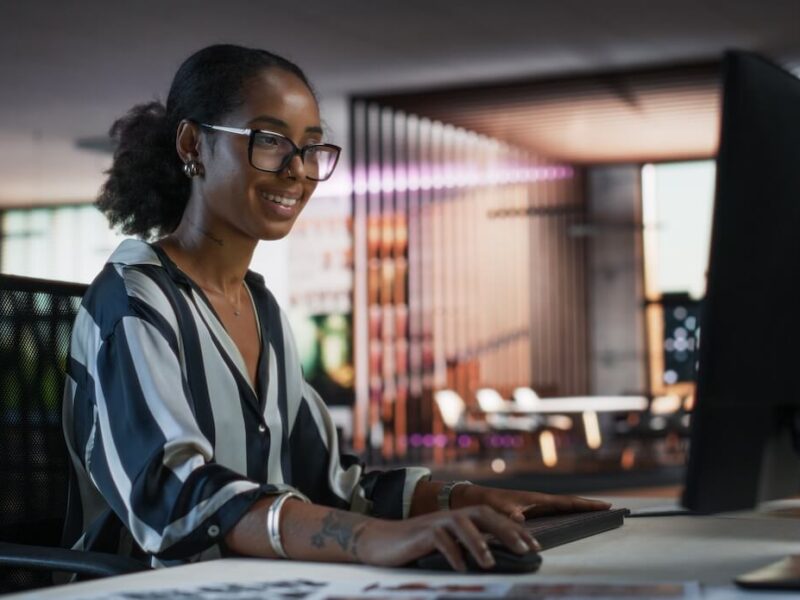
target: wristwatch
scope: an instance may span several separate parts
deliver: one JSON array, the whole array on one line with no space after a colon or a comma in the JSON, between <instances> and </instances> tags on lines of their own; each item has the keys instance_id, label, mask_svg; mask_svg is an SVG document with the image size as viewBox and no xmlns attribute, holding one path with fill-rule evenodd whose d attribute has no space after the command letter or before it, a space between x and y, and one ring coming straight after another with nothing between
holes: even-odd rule
<instances>
[{"instance_id":1,"label":"wristwatch","mask_svg":"<svg viewBox=\"0 0 800 600\"><path fill-rule=\"evenodd\" d=\"M444 484L437 493L437 506L438 510L450 510L451 506L450 501L452 492L455 487L461 485L472 485L472 482L465 480L460 480L458 481L450 481Z\"/></svg>"}]
</instances>

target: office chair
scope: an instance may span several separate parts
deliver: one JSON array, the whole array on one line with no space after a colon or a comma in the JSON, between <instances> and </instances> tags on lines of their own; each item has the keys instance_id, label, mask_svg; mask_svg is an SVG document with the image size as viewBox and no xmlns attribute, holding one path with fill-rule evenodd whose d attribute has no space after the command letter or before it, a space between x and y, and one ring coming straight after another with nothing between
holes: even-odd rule
<instances>
[{"instance_id":1,"label":"office chair","mask_svg":"<svg viewBox=\"0 0 800 600\"><path fill-rule=\"evenodd\" d=\"M536 423L528 417L525 421L513 421L513 415L490 414L482 410L477 411L469 409L459 393L451 389L441 389L434 392L434 400L439 412L443 424L456 440L464 436L478 441L478 456L486 459L489 455L496 456L496 452L507 446L505 441L510 438L527 439L536 432ZM470 417L475 415L480 419L474 419Z\"/></svg>"},{"instance_id":2,"label":"office chair","mask_svg":"<svg viewBox=\"0 0 800 600\"><path fill-rule=\"evenodd\" d=\"M61 407L64 384L64 369L72 324L87 286L7 275L0 275L0 593L53 585L52 572L76 573L84 577L99 577L147 569L147 565L120 556L69 550L61 547L62 534L68 501L78 501L77 490L68 492L71 468L62 429Z\"/></svg>"},{"instance_id":3,"label":"office chair","mask_svg":"<svg viewBox=\"0 0 800 600\"><path fill-rule=\"evenodd\" d=\"M476 398L480 409L484 414L487 422L496 429L505 429L532 432L540 428L543 423L542 419L535 415L522 415L514 402L504 399L498 391L492 388L481 388L476 391Z\"/></svg>"},{"instance_id":4,"label":"office chair","mask_svg":"<svg viewBox=\"0 0 800 600\"><path fill-rule=\"evenodd\" d=\"M572 429L572 420L561 415L538 415L536 409L540 402L539 398L531 388L516 388L514 400L505 400L497 390L490 388L481 388L475 393L481 410L487 413L487 421L497 428L504 427L508 429L529 432L537 438L541 457L545 466L549 468L554 467L558 461L558 454L555 433ZM518 393L523 397L522 403L516 397Z\"/></svg>"},{"instance_id":5,"label":"office chair","mask_svg":"<svg viewBox=\"0 0 800 600\"><path fill-rule=\"evenodd\" d=\"M479 421L472 421L467 418L468 409L465 403L461 396L454 390L448 389L437 390L434 394L434 399L445 426L454 433L475 434L487 433L491 429L485 422Z\"/></svg>"}]
</instances>

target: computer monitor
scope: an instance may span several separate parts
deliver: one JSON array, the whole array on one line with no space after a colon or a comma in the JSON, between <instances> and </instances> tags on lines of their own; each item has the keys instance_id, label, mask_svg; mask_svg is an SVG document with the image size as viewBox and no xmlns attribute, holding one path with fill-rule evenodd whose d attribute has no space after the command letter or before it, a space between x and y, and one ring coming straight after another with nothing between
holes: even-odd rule
<instances>
[{"instance_id":1,"label":"computer monitor","mask_svg":"<svg viewBox=\"0 0 800 600\"><path fill-rule=\"evenodd\" d=\"M692 416L688 465L682 505L693 511L704 513L752 508L762 501L800 493L800 306L800 79L755 54L736 51L727 53L723 61L723 92L721 138L718 152L716 190L706 296L702 307L696 407Z\"/></svg>"}]
</instances>

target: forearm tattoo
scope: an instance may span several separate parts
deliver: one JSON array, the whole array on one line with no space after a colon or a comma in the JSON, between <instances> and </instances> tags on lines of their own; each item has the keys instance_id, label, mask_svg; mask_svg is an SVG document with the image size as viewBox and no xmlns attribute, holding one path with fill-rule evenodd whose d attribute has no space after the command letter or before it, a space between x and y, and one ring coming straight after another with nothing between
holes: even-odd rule
<instances>
[{"instance_id":1,"label":"forearm tattoo","mask_svg":"<svg viewBox=\"0 0 800 600\"><path fill-rule=\"evenodd\" d=\"M358 527L365 522L362 517L332 510L327 513L322 521L322 529L311 536L311 544L316 548L320 549L326 547L326 539L332 540L343 550L358 558L357 549L358 540L363 531L364 527Z\"/></svg>"}]
</instances>

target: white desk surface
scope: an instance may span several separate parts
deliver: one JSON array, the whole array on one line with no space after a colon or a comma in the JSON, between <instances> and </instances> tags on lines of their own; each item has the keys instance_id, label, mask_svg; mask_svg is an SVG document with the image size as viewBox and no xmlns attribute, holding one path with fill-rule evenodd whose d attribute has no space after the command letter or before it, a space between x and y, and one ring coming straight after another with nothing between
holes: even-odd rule
<instances>
[{"instance_id":1,"label":"white desk surface","mask_svg":"<svg viewBox=\"0 0 800 600\"><path fill-rule=\"evenodd\" d=\"M502 581L550 583L700 582L703 598L800 598L799 592L747 592L733 586L732 579L737 575L766 565L787 555L800 553L800 519L781 517L762 512L742 512L706 517L679 516L631 518L621 528L543 552L543 564L538 572L530 575L459 575L399 569L383 569L363 566L246 559L221 560L64 586L4 597L10 599L87 599L115 593L198 586L206 583L262 581L300 578L332 582L378 582L385 584L424 580L432 584ZM665 499L620 498L611 500L618 507L637 508L665 504ZM779 507L800 507L800 501L786 501Z\"/></svg>"},{"instance_id":2,"label":"white desk surface","mask_svg":"<svg viewBox=\"0 0 800 600\"><path fill-rule=\"evenodd\" d=\"M643 411L648 407L648 398L641 396L575 396L568 397L539 398L535 403L525 407L521 406L516 402L506 401L495 409L485 411L489 413L540 414L561 414L591 412L603 413L610 412Z\"/></svg>"}]
</instances>

